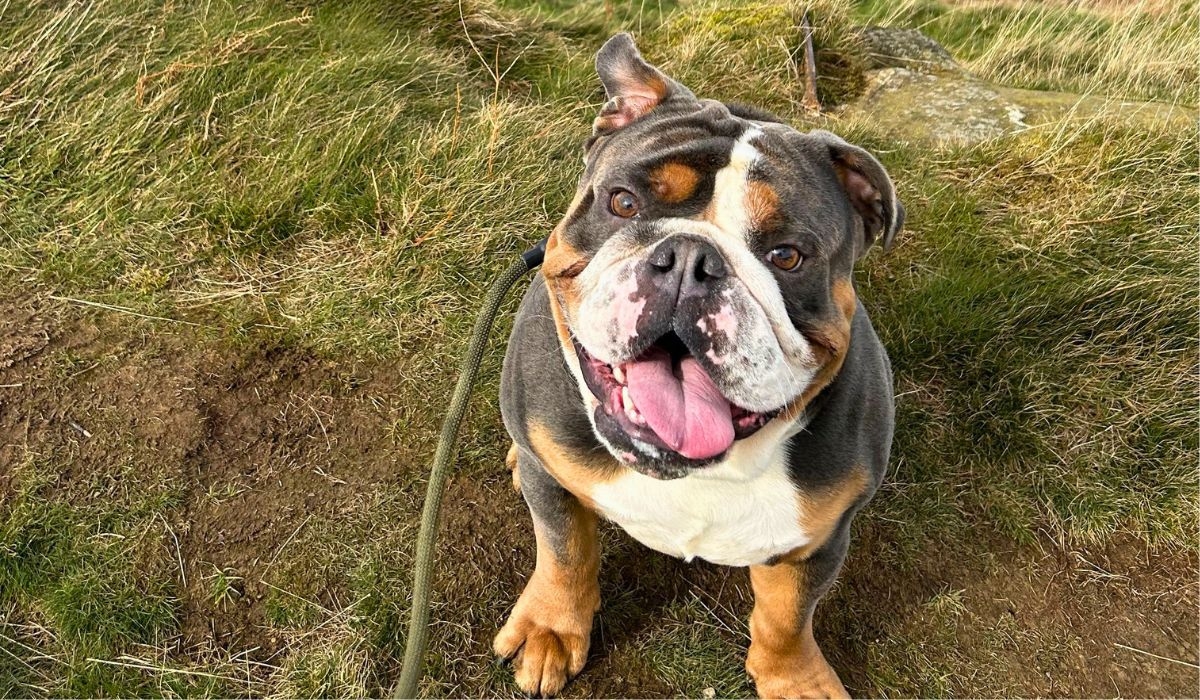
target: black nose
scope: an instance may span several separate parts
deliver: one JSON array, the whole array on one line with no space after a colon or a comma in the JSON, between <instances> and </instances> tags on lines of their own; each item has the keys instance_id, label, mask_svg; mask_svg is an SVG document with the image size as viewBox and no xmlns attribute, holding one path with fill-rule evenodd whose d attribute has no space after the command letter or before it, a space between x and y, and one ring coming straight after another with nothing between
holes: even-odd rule
<instances>
[{"instance_id":1,"label":"black nose","mask_svg":"<svg viewBox=\"0 0 1200 700\"><path fill-rule=\"evenodd\" d=\"M664 287L672 287L678 291L679 296L707 293L714 282L727 276L727 265L721 253L709 242L701 238L684 235L677 235L666 239L652 252L647 261L651 273L659 278L658 283Z\"/></svg>"}]
</instances>

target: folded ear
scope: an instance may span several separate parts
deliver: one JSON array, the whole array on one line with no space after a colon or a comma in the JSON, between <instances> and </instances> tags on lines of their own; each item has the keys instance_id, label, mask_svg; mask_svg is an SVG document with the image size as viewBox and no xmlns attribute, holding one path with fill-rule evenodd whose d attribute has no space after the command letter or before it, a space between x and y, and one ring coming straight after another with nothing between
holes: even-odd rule
<instances>
[{"instance_id":1,"label":"folded ear","mask_svg":"<svg viewBox=\"0 0 1200 700\"><path fill-rule=\"evenodd\" d=\"M596 55L596 69L604 86L608 100L594 122L594 134L601 134L617 130L649 113L661 103L676 97L695 98L690 91L645 61L628 33L619 33L608 40Z\"/></svg>"},{"instance_id":2,"label":"folded ear","mask_svg":"<svg viewBox=\"0 0 1200 700\"><path fill-rule=\"evenodd\" d=\"M876 158L863 149L848 143L839 137L827 131L815 130L809 135L818 138L827 149L834 169L846 195L864 223L864 238L857 252L857 257L862 257L875 241L880 238L885 251L891 248L896 233L902 228L905 218L905 210L897 198L893 184L886 171Z\"/></svg>"}]
</instances>

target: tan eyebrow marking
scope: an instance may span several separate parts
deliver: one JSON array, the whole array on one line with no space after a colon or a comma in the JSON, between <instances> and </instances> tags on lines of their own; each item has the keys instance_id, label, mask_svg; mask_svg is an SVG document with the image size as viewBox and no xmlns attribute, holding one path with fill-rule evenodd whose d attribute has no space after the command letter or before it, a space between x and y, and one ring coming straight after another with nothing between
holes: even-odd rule
<instances>
[{"instance_id":1,"label":"tan eyebrow marking","mask_svg":"<svg viewBox=\"0 0 1200 700\"><path fill-rule=\"evenodd\" d=\"M682 163L674 162L667 162L653 169L650 174L650 189L657 198L669 204L677 204L684 201L693 195L700 180L700 174L693 168Z\"/></svg>"},{"instance_id":2,"label":"tan eyebrow marking","mask_svg":"<svg viewBox=\"0 0 1200 700\"><path fill-rule=\"evenodd\" d=\"M756 230L769 230L777 227L782 224L782 217L780 211L780 203L778 194L773 187L763 180L751 180L746 187L745 204L751 225Z\"/></svg>"}]
</instances>

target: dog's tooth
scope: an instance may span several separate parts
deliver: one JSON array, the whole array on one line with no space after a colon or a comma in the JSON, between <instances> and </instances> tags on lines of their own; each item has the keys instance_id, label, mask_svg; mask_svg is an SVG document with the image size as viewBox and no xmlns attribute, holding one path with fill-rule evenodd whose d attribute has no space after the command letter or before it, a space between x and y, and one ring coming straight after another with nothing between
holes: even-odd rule
<instances>
[{"instance_id":1,"label":"dog's tooth","mask_svg":"<svg viewBox=\"0 0 1200 700\"><path fill-rule=\"evenodd\" d=\"M612 370L613 376L616 381L620 384L624 385L626 377L624 372L622 366L618 364L619 365L613 365Z\"/></svg>"},{"instance_id":2,"label":"dog's tooth","mask_svg":"<svg viewBox=\"0 0 1200 700\"><path fill-rule=\"evenodd\" d=\"M630 395L628 387L622 387L622 396L625 414L630 421L638 425L642 425L645 421L634 404Z\"/></svg>"}]
</instances>

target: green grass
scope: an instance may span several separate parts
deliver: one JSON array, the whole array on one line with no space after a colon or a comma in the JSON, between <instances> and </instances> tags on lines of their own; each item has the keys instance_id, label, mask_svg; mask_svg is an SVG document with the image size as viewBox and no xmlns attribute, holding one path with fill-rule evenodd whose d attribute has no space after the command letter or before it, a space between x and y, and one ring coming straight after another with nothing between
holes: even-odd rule
<instances>
[{"instance_id":1,"label":"green grass","mask_svg":"<svg viewBox=\"0 0 1200 700\"><path fill-rule=\"evenodd\" d=\"M718 697L753 697L753 687L743 669L745 636L714 620L713 612L694 594L691 599L674 602L656 618L656 623L634 642L636 653L642 656L648 670L677 691L683 697L702 697L706 690Z\"/></svg>"},{"instance_id":2,"label":"green grass","mask_svg":"<svg viewBox=\"0 0 1200 700\"><path fill-rule=\"evenodd\" d=\"M191 493L187 456L163 452L137 431L115 440L109 460L96 474L70 474L84 452L17 445L11 493L0 501L0 695L203 695L362 696L388 686L408 603L409 554L425 466L478 297L512 254L546 235L569 201L579 169L579 145L601 100L591 54L614 30L636 29L643 52L702 95L765 105L803 127L826 126L879 153L897 181L910 221L892 255L871 254L858 286L894 361L899 395L897 437L888 484L862 517L861 530L889 533L869 556L901 577L921 575L931 551L949 551L991 577L1005 575L982 547L1070 550L1131 542L1158 552L1196 549L1196 245L1198 144L1195 132L1080 118L973 147L896 146L869 119L821 120L800 112L801 86L791 65L803 3L615 3L506 0L463 2L455 1L167 5L118 0L87 6L44 2L0 4L0 294L81 299L197 326L89 311L111 334L237 358L272 347L387 376L386 390L373 390L388 427L376 439L396 456L395 478L357 492L334 512L315 510L271 561L261 623L283 651L253 665L238 647L182 646L183 612L176 537L194 502L234 502L242 486L234 479ZM924 28L984 78L1016 86L1195 104L1195 2L1112 10L1005 3L814 3L823 100L838 103L861 90L863 59L849 27L868 21ZM516 524L475 532L469 516L448 525L479 540L448 543L433 636L427 694L512 695L510 674L486 658L487 638L517 594L530 535L500 466L505 444L495 399L499 351L487 358L458 468L483 515L508 507ZM950 627L991 624L956 587L929 593L912 620L843 630L865 650L860 692L899 695L979 694L1003 686L1006 668L986 664L1022 631L1002 628L966 649ZM604 673L647 676L679 695L748 693L737 614L715 613L692 591L648 613L631 586L606 588L608 624L625 635ZM160 362L116 343L98 354L66 348L55 356L50 391L131 362ZM213 617L246 607L240 587L258 584L258 573L210 562L201 583ZM627 541L609 537L605 578L616 561L645 563ZM851 590L837 593L852 611L871 607ZM79 319L79 308L46 302L58 318ZM108 418L107 435L127 435L118 417Z\"/></svg>"},{"instance_id":3,"label":"green grass","mask_svg":"<svg viewBox=\"0 0 1200 700\"><path fill-rule=\"evenodd\" d=\"M1011 141L951 152L929 162L909 180L915 221L911 238L894 259L876 258L868 267L864 293L896 365L904 368L898 430L897 450L911 472L897 471L899 479L937 486L946 478L969 481L979 468L990 478L939 507L950 522L957 512L982 513L1007 536L1031 539L1042 520L1069 541L1096 544L1120 529L1132 529L1152 542L1193 544L1195 429L1189 412L1195 391L1194 255L1196 206L1195 134L1147 134L1093 124L1070 134L1036 133Z\"/></svg>"},{"instance_id":4,"label":"green grass","mask_svg":"<svg viewBox=\"0 0 1200 700\"><path fill-rule=\"evenodd\" d=\"M206 694L227 692L218 679L188 675L189 662L136 662L145 649L160 649L175 635L178 622L173 590L176 580L172 561L155 551L163 524L159 511L169 511L177 498L170 484L141 482L151 493L134 496L104 489L105 484L90 484L91 499L54 496L51 491L57 464L32 460L12 467L23 488L0 514L0 649L6 652L0 660L0 691L7 695L142 696L184 692ZM161 670L152 676L129 665L151 663Z\"/></svg>"}]
</instances>

